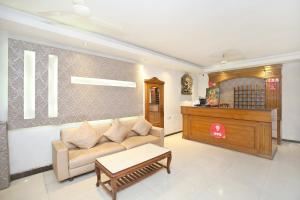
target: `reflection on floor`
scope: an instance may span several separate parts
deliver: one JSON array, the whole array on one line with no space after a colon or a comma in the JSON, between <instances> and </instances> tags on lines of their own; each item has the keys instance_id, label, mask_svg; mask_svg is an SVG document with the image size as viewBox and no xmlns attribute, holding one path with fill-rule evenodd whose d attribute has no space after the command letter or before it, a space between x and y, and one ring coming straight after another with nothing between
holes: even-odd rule
<instances>
[{"instance_id":1,"label":"reflection on floor","mask_svg":"<svg viewBox=\"0 0 300 200\"><path fill-rule=\"evenodd\" d=\"M124 190L118 193L118 200L132 200L136 199L143 200L177 200L199 199L210 200L222 199L235 200L257 200L271 200L281 199L296 200L300 200L300 144L288 143L284 143L278 147L278 151L273 161L264 159L241 153L182 139L180 134L166 137L165 142L165 146L171 149L173 154L173 159L171 165L171 174L169 175L163 170ZM57 183L52 170L14 181L8 189L0 191L0 200L64 200L68 199L77 200L111 200L110 196L103 189L95 187L96 176L92 173L76 178L72 182L66 181L62 183Z\"/></svg>"}]
</instances>

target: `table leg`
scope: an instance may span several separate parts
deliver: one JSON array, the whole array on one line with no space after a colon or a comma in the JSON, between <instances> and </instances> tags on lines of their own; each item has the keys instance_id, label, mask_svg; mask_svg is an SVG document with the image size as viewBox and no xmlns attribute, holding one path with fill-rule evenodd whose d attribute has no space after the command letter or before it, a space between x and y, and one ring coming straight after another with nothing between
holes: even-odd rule
<instances>
[{"instance_id":1,"label":"table leg","mask_svg":"<svg viewBox=\"0 0 300 200\"><path fill-rule=\"evenodd\" d=\"M98 187L100 185L101 179L101 174L100 169L101 168L97 167L97 164L95 167L95 171L97 175L97 179L96 186Z\"/></svg>"},{"instance_id":2,"label":"table leg","mask_svg":"<svg viewBox=\"0 0 300 200\"><path fill-rule=\"evenodd\" d=\"M171 153L170 153L167 158L167 173L170 174L171 173L170 170L170 165L172 157Z\"/></svg>"},{"instance_id":3,"label":"table leg","mask_svg":"<svg viewBox=\"0 0 300 200\"><path fill-rule=\"evenodd\" d=\"M112 196L112 200L116 200L117 192L117 183L115 178L111 178L111 186Z\"/></svg>"}]
</instances>

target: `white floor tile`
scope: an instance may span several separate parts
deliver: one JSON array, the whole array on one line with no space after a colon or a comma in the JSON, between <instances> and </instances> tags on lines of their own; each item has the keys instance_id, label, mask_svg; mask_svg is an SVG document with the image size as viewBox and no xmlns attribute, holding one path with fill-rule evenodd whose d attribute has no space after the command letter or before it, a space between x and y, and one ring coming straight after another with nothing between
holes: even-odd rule
<instances>
[{"instance_id":1,"label":"white floor tile","mask_svg":"<svg viewBox=\"0 0 300 200\"><path fill-rule=\"evenodd\" d=\"M165 137L165 146L172 150L171 174L167 174L166 170L164 169L134 185L117 193L118 200L203 200L219 200L217 199L244 200L275 200L279 199L300 200L300 145L292 143L284 143L280 146L273 161L217 147L183 139L181 134ZM95 187L96 177L94 172L77 177L72 181L65 181L61 183L57 181L52 170L14 181L8 189L0 191L0 200L64 200L68 199L77 200L109 200L112 198L100 187Z\"/></svg>"}]
</instances>

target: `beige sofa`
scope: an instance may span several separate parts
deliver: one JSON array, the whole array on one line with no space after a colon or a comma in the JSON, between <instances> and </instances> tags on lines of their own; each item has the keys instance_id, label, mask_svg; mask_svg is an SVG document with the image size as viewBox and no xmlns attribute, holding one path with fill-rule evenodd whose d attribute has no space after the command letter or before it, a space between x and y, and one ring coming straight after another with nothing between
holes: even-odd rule
<instances>
[{"instance_id":1,"label":"beige sofa","mask_svg":"<svg viewBox=\"0 0 300 200\"><path fill-rule=\"evenodd\" d=\"M109 140L104 136L101 137L98 143L93 147L89 149L80 149L67 141L72 135L77 128L70 128L62 129L60 135L60 140L52 141L52 147L53 169L58 180L61 181L68 179L81 174L89 172L94 170L94 162L96 158L125 150L148 143L152 143L160 146L164 146L164 132L162 128L152 127L148 135L144 136L140 136L131 132L130 133L123 142L119 143L113 142ZM111 125L110 121L104 123L98 124L92 124L93 128L97 131L97 133L102 135ZM119 119L120 123L125 126L130 130L135 123L138 119L138 117L133 117L131 118L123 118Z\"/></svg>"}]
</instances>

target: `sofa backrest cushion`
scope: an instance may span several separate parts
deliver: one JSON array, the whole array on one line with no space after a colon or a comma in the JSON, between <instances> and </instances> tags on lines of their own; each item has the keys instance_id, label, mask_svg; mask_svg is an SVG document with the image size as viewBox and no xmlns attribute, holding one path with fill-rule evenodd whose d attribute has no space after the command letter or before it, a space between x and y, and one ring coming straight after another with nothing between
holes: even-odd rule
<instances>
[{"instance_id":1,"label":"sofa backrest cushion","mask_svg":"<svg viewBox=\"0 0 300 200\"><path fill-rule=\"evenodd\" d=\"M120 118L117 120L121 123L120 124L124 126L130 130L131 130L135 123L141 118L143 117L140 116L136 116L134 117Z\"/></svg>"},{"instance_id":2,"label":"sofa backrest cushion","mask_svg":"<svg viewBox=\"0 0 300 200\"><path fill-rule=\"evenodd\" d=\"M152 127L152 124L146 120L142 118L140 118L134 125L131 130L135 132L140 135L144 135L143 136L147 135Z\"/></svg>"},{"instance_id":3,"label":"sofa backrest cushion","mask_svg":"<svg viewBox=\"0 0 300 200\"><path fill-rule=\"evenodd\" d=\"M112 121L110 120L104 120L106 121L96 122L92 122L90 123L92 126L97 132L97 134L101 135L101 136L98 143L100 144L110 141L107 137L103 135L111 126L112 125ZM130 131L136 122L141 118L144 118L141 116L136 116L132 117L120 118L117 120L119 121L121 125L125 126L129 131L127 135L127 137L135 136L138 134L134 133L136 132ZM77 147L71 143L70 142L70 138L72 138L72 136L78 128L78 127L74 128L65 128L61 130L60 134L61 140L65 143L68 148L69 149L73 149Z\"/></svg>"},{"instance_id":4,"label":"sofa backrest cushion","mask_svg":"<svg viewBox=\"0 0 300 200\"><path fill-rule=\"evenodd\" d=\"M76 145L72 144L72 139L74 136L74 135L78 129L79 128L65 128L60 131L60 136L61 140L65 143L68 148L69 149L73 149L77 148ZM101 144L110 140L103 135L105 131L106 131L111 127L111 123L107 123L105 124L100 124L94 125L92 126L96 132L98 136L99 139L97 143Z\"/></svg>"},{"instance_id":5,"label":"sofa backrest cushion","mask_svg":"<svg viewBox=\"0 0 300 200\"><path fill-rule=\"evenodd\" d=\"M114 142L120 143L127 137L128 133L130 130L126 127L122 125L121 124L118 120L115 120L112 124L112 125L104 134L107 138Z\"/></svg>"},{"instance_id":6,"label":"sofa backrest cushion","mask_svg":"<svg viewBox=\"0 0 300 200\"><path fill-rule=\"evenodd\" d=\"M77 147L70 142L71 140L71 139L76 132L78 128L65 128L61 130L60 133L60 137L61 139L65 144L68 148L69 149L73 149Z\"/></svg>"},{"instance_id":7,"label":"sofa backrest cushion","mask_svg":"<svg viewBox=\"0 0 300 200\"><path fill-rule=\"evenodd\" d=\"M83 122L80 127L76 130L70 139L70 143L78 147L78 148L87 149L94 147L99 141L99 140L102 135L98 134L96 130L87 122Z\"/></svg>"},{"instance_id":8,"label":"sofa backrest cushion","mask_svg":"<svg viewBox=\"0 0 300 200\"><path fill-rule=\"evenodd\" d=\"M109 140L105 135L104 137L104 133L111 127L111 122L106 123L108 122L105 123L95 124L93 126L95 130L96 130L98 134L102 136L99 140L98 143L101 144L109 141Z\"/></svg>"},{"instance_id":9,"label":"sofa backrest cushion","mask_svg":"<svg viewBox=\"0 0 300 200\"><path fill-rule=\"evenodd\" d=\"M126 126L124 127L128 128L129 132L128 131L127 137L137 136L138 134L133 131L131 131L132 128L139 119L144 118L141 116L135 116L133 117L121 118L117 120L119 121L121 125Z\"/></svg>"}]
</instances>

